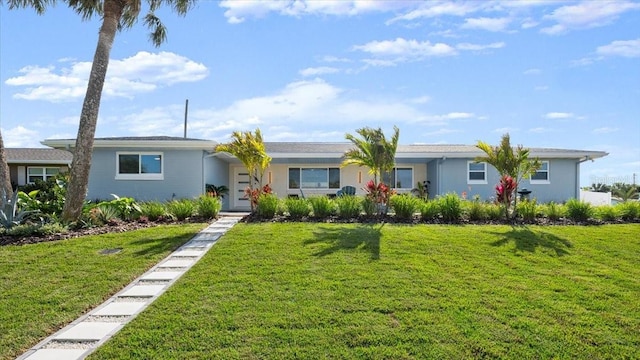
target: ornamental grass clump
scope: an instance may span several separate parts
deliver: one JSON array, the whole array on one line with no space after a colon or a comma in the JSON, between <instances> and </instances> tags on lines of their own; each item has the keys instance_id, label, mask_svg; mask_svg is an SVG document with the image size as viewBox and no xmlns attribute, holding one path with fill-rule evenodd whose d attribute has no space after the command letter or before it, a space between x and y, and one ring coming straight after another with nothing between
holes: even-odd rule
<instances>
[{"instance_id":1,"label":"ornamental grass clump","mask_svg":"<svg viewBox=\"0 0 640 360\"><path fill-rule=\"evenodd\" d=\"M150 202L145 202L140 205L141 215L145 217L151 221L156 221L161 218L167 216L167 211L164 203L157 201L148 201Z\"/></svg>"},{"instance_id":2,"label":"ornamental grass clump","mask_svg":"<svg viewBox=\"0 0 640 360\"><path fill-rule=\"evenodd\" d=\"M593 216L594 209L589 203L572 198L565 203L566 209L567 217L572 220L578 222L584 222L588 220Z\"/></svg>"},{"instance_id":3,"label":"ornamental grass clump","mask_svg":"<svg viewBox=\"0 0 640 360\"><path fill-rule=\"evenodd\" d=\"M301 219L310 215L311 211L311 207L309 203L306 199L302 198L289 197L285 200L284 204L286 209L289 214L289 217L293 219Z\"/></svg>"},{"instance_id":4,"label":"ornamental grass clump","mask_svg":"<svg viewBox=\"0 0 640 360\"><path fill-rule=\"evenodd\" d=\"M419 208L421 219L424 221L430 221L438 218L439 214L439 205L437 201L431 200L427 200L422 203Z\"/></svg>"},{"instance_id":5,"label":"ornamental grass clump","mask_svg":"<svg viewBox=\"0 0 640 360\"><path fill-rule=\"evenodd\" d=\"M445 222L460 222L463 213L461 200L456 193L451 192L446 194L443 196L438 198L437 201L439 207L439 211L442 217Z\"/></svg>"},{"instance_id":6,"label":"ornamental grass clump","mask_svg":"<svg viewBox=\"0 0 640 360\"><path fill-rule=\"evenodd\" d=\"M187 199L181 199L179 200L172 200L167 203L167 212L177 220L181 221L192 216L196 210L196 206L193 200Z\"/></svg>"},{"instance_id":7,"label":"ornamental grass clump","mask_svg":"<svg viewBox=\"0 0 640 360\"><path fill-rule=\"evenodd\" d=\"M314 217L322 219L326 218L332 215L334 211L334 205L333 201L326 196L315 196L309 197L309 202L311 206Z\"/></svg>"},{"instance_id":8,"label":"ornamental grass clump","mask_svg":"<svg viewBox=\"0 0 640 360\"><path fill-rule=\"evenodd\" d=\"M395 195L390 198L390 205L395 214L396 218L400 220L411 220L419 208L420 200L417 198L408 194L403 194L399 195Z\"/></svg>"},{"instance_id":9,"label":"ornamental grass clump","mask_svg":"<svg viewBox=\"0 0 640 360\"><path fill-rule=\"evenodd\" d=\"M617 209L613 206L609 205L602 205L604 206L599 206L595 208L594 215L597 219L599 219L603 221L614 221L621 217L620 216Z\"/></svg>"},{"instance_id":10,"label":"ornamental grass clump","mask_svg":"<svg viewBox=\"0 0 640 360\"><path fill-rule=\"evenodd\" d=\"M564 205L556 203L552 201L543 206L542 211L543 213L549 220L556 221L565 216L566 214L566 208Z\"/></svg>"},{"instance_id":11,"label":"ornamental grass clump","mask_svg":"<svg viewBox=\"0 0 640 360\"><path fill-rule=\"evenodd\" d=\"M204 218L208 219L212 219L217 217L222 207L221 201L218 197L205 195L201 195L196 201L196 211L198 215Z\"/></svg>"},{"instance_id":12,"label":"ornamental grass clump","mask_svg":"<svg viewBox=\"0 0 640 360\"><path fill-rule=\"evenodd\" d=\"M257 202L256 208L256 212L259 217L265 219L272 219L275 215L278 209L279 204L279 200L275 194L271 193L264 193L259 196Z\"/></svg>"},{"instance_id":13,"label":"ornamental grass clump","mask_svg":"<svg viewBox=\"0 0 640 360\"><path fill-rule=\"evenodd\" d=\"M361 209L361 200L359 197L352 195L344 195L336 198L335 202L337 207L338 215L341 219L349 219L356 218L360 215Z\"/></svg>"},{"instance_id":14,"label":"ornamental grass clump","mask_svg":"<svg viewBox=\"0 0 640 360\"><path fill-rule=\"evenodd\" d=\"M528 222L532 222L536 219L538 212L537 200L533 199L531 200L523 200L517 204L517 213L524 221Z\"/></svg>"},{"instance_id":15,"label":"ornamental grass clump","mask_svg":"<svg viewBox=\"0 0 640 360\"><path fill-rule=\"evenodd\" d=\"M503 216L504 212L501 205L497 204L486 204L485 206L484 204L484 209L486 216L488 220L495 221L500 220Z\"/></svg>"},{"instance_id":16,"label":"ornamental grass clump","mask_svg":"<svg viewBox=\"0 0 640 360\"><path fill-rule=\"evenodd\" d=\"M625 221L632 221L636 219L640 218L640 202L632 201L625 201L627 202L620 203L615 205L615 208L620 215L621 219Z\"/></svg>"},{"instance_id":17,"label":"ornamental grass clump","mask_svg":"<svg viewBox=\"0 0 640 360\"><path fill-rule=\"evenodd\" d=\"M479 196L475 195L473 201L465 202L465 206L467 215L470 221L478 221L485 220L487 217L485 206L480 200Z\"/></svg>"},{"instance_id":18,"label":"ornamental grass clump","mask_svg":"<svg viewBox=\"0 0 640 360\"><path fill-rule=\"evenodd\" d=\"M366 197L362 200L361 205L362 209L367 217L371 217L377 215L378 213L378 205L374 199L368 196L364 196Z\"/></svg>"}]
</instances>

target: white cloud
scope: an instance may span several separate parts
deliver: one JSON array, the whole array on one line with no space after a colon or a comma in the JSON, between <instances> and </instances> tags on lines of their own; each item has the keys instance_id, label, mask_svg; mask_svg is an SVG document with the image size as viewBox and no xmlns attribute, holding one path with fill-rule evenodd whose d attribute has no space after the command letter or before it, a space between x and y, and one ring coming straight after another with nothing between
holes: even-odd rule
<instances>
[{"instance_id":1,"label":"white cloud","mask_svg":"<svg viewBox=\"0 0 640 360\"><path fill-rule=\"evenodd\" d=\"M541 70L537 68L531 68L526 70L522 73L525 75L538 75L542 73L542 70Z\"/></svg>"},{"instance_id":2,"label":"white cloud","mask_svg":"<svg viewBox=\"0 0 640 360\"><path fill-rule=\"evenodd\" d=\"M512 19L506 18L493 18L482 17L478 18L469 18L465 19L465 23L460 28L467 29L477 29L495 32L505 31Z\"/></svg>"},{"instance_id":3,"label":"white cloud","mask_svg":"<svg viewBox=\"0 0 640 360\"><path fill-rule=\"evenodd\" d=\"M614 41L607 45L599 46L596 51L597 54L604 56L612 56L635 57L640 57L640 38L633 40L620 40Z\"/></svg>"},{"instance_id":4,"label":"white cloud","mask_svg":"<svg viewBox=\"0 0 640 360\"><path fill-rule=\"evenodd\" d=\"M617 1L601 0L599 1L585 1L575 5L569 5L558 8L549 15L544 16L544 19L557 22L556 24L541 29L542 33L553 35L564 33L571 30L578 29L583 29L604 26L609 24L619 17L622 13L640 9L640 3L627 1Z\"/></svg>"},{"instance_id":5,"label":"white cloud","mask_svg":"<svg viewBox=\"0 0 640 360\"><path fill-rule=\"evenodd\" d=\"M423 135L428 136L434 136L445 135L454 133L458 133L463 132L460 130L444 128L438 130L424 133Z\"/></svg>"},{"instance_id":6,"label":"white cloud","mask_svg":"<svg viewBox=\"0 0 640 360\"><path fill-rule=\"evenodd\" d=\"M322 57L321 61L331 63L338 62L342 62L346 63L351 62L351 59L345 58L341 58L334 56L327 56L329 55Z\"/></svg>"},{"instance_id":7,"label":"white cloud","mask_svg":"<svg viewBox=\"0 0 640 360\"><path fill-rule=\"evenodd\" d=\"M557 131L555 129L542 127L538 127L536 128L532 128L528 130L529 132L536 133L548 133Z\"/></svg>"},{"instance_id":8,"label":"white cloud","mask_svg":"<svg viewBox=\"0 0 640 360\"><path fill-rule=\"evenodd\" d=\"M480 51L490 49L497 49L502 48L506 45L505 44L504 42L494 42L496 43L485 44L481 44L461 43L456 45L456 49L465 51Z\"/></svg>"},{"instance_id":9,"label":"white cloud","mask_svg":"<svg viewBox=\"0 0 640 360\"><path fill-rule=\"evenodd\" d=\"M4 146L7 148L34 147L42 147L38 140L41 140L40 136L38 132L21 126L19 126L9 129L2 129L2 134Z\"/></svg>"},{"instance_id":10,"label":"white cloud","mask_svg":"<svg viewBox=\"0 0 640 360\"><path fill-rule=\"evenodd\" d=\"M600 127L602 128L597 128L593 130L592 129L592 133L597 134L606 134L618 131L619 130L618 128L606 127Z\"/></svg>"},{"instance_id":11,"label":"white cloud","mask_svg":"<svg viewBox=\"0 0 640 360\"><path fill-rule=\"evenodd\" d=\"M574 114L573 113L561 112L550 112L544 115L544 117L548 119L564 119L573 118L574 116Z\"/></svg>"},{"instance_id":12,"label":"white cloud","mask_svg":"<svg viewBox=\"0 0 640 360\"><path fill-rule=\"evenodd\" d=\"M366 13L377 12L385 12L396 11L403 8L416 6L410 2L394 1L356 1L339 0L311 1L307 0L287 1L274 1L252 0L237 1L235 0L224 0L219 3L219 6L226 9L224 15L228 20L229 23L235 24L244 22L248 18L262 18L266 16L270 13L274 13L285 16L299 17L307 15L311 15L322 16L326 15L337 16L353 16Z\"/></svg>"},{"instance_id":13,"label":"white cloud","mask_svg":"<svg viewBox=\"0 0 640 360\"><path fill-rule=\"evenodd\" d=\"M418 104L423 104L427 103L432 100L431 99L430 97L425 95L426 96L422 96L415 98L409 99L410 104L411 103Z\"/></svg>"},{"instance_id":14,"label":"white cloud","mask_svg":"<svg viewBox=\"0 0 640 360\"><path fill-rule=\"evenodd\" d=\"M194 82L204 79L208 74L208 70L202 63L197 63L182 56L168 52L161 52L156 54L147 52L139 52L133 56L121 60L111 59L105 82L102 96L109 97L131 97L139 93L151 92L160 87L182 82ZM38 66L26 66L19 70L21 75L7 79L5 83L11 86L22 87L21 91L13 95L15 98L27 100L41 100L53 102L71 101L81 99L85 94L91 66L91 62L74 62L70 66L57 69L53 66L42 67Z\"/></svg>"},{"instance_id":15,"label":"white cloud","mask_svg":"<svg viewBox=\"0 0 640 360\"><path fill-rule=\"evenodd\" d=\"M505 127L501 128L496 128L491 132L503 134L508 133L512 133L518 131L518 128Z\"/></svg>"},{"instance_id":16,"label":"white cloud","mask_svg":"<svg viewBox=\"0 0 640 360\"><path fill-rule=\"evenodd\" d=\"M319 75L336 73L340 71L338 68L330 67L314 67L316 68L308 67L310 68L306 68L299 71L299 74L305 77L311 76L315 76Z\"/></svg>"},{"instance_id":17,"label":"white cloud","mask_svg":"<svg viewBox=\"0 0 640 360\"><path fill-rule=\"evenodd\" d=\"M483 6L482 2L478 2L474 3L470 2L433 1L432 1L427 2L419 2L420 6L418 9L414 9L405 14L393 18L386 22L387 24L391 24L397 21L411 21L423 18L433 18L443 16L456 16L461 17L478 10Z\"/></svg>"},{"instance_id":18,"label":"white cloud","mask_svg":"<svg viewBox=\"0 0 640 360\"><path fill-rule=\"evenodd\" d=\"M456 54L456 50L449 45L442 43L437 43L433 44L428 41L421 42L416 40L407 40L403 38L396 38L395 40L373 41L363 45L357 45L352 48L378 56L388 56L416 58L422 58L436 56L450 56Z\"/></svg>"},{"instance_id":19,"label":"white cloud","mask_svg":"<svg viewBox=\"0 0 640 360\"><path fill-rule=\"evenodd\" d=\"M535 86L534 89L536 91L545 91L549 89L549 86L545 85L538 85L540 86Z\"/></svg>"}]
</instances>

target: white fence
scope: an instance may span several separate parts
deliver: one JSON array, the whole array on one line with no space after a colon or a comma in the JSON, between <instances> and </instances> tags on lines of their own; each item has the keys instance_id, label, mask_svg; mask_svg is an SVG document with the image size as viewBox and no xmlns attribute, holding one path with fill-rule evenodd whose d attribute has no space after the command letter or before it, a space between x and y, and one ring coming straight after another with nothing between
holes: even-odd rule
<instances>
[{"instance_id":1,"label":"white fence","mask_svg":"<svg viewBox=\"0 0 640 360\"><path fill-rule=\"evenodd\" d=\"M595 192L580 190L580 200L591 204L596 206L599 205L611 205L611 193L609 192L606 193L602 192Z\"/></svg>"}]
</instances>

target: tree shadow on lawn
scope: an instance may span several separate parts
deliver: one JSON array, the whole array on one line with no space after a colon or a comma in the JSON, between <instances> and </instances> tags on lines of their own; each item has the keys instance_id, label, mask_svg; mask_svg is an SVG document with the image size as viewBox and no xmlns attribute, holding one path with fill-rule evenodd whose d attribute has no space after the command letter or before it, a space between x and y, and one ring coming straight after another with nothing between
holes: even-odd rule
<instances>
[{"instance_id":1,"label":"tree shadow on lawn","mask_svg":"<svg viewBox=\"0 0 640 360\"><path fill-rule=\"evenodd\" d=\"M178 235L178 236L148 239L140 239L131 243L132 245L141 246L145 246L134 253L137 256L144 256L161 254L167 252L172 252L178 249L182 245L184 244L194 236L192 235Z\"/></svg>"},{"instance_id":2,"label":"tree shadow on lawn","mask_svg":"<svg viewBox=\"0 0 640 360\"><path fill-rule=\"evenodd\" d=\"M371 260L378 260L380 257L380 246L381 230L385 223L375 224L357 224L355 228L323 226L319 230L314 232L314 238L305 241L304 245L323 243L327 244L327 247L313 254L315 256L321 257L329 255L341 250L354 250L361 247L370 253Z\"/></svg>"},{"instance_id":3,"label":"tree shadow on lawn","mask_svg":"<svg viewBox=\"0 0 640 360\"><path fill-rule=\"evenodd\" d=\"M574 246L567 240L550 233L542 231L532 231L528 226L512 226L512 230L506 233L498 232L488 232L501 237L500 239L490 244L493 246L502 246L512 241L514 242L515 246L514 252L523 251L534 253L538 247L550 249L555 252L557 256L564 256L570 254L568 249Z\"/></svg>"}]
</instances>

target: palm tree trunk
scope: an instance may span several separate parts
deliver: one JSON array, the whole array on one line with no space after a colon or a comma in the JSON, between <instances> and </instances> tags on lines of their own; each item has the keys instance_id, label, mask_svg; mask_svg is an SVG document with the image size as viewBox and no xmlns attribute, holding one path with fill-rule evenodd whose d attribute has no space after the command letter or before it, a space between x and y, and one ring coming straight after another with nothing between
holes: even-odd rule
<instances>
[{"instance_id":1,"label":"palm tree trunk","mask_svg":"<svg viewBox=\"0 0 640 360\"><path fill-rule=\"evenodd\" d=\"M7 163L6 154L5 150L2 136L0 131L0 195L5 195L10 197L13 192L12 186L10 178L10 171Z\"/></svg>"},{"instance_id":2,"label":"palm tree trunk","mask_svg":"<svg viewBox=\"0 0 640 360\"><path fill-rule=\"evenodd\" d=\"M66 221L75 221L80 218L84 201L87 193L95 133L102 92L109 62L110 53L118 26L125 4L125 0L105 0L103 22L99 32L99 36L87 88L80 117L80 121L70 173L70 179L62 217Z\"/></svg>"}]
</instances>

